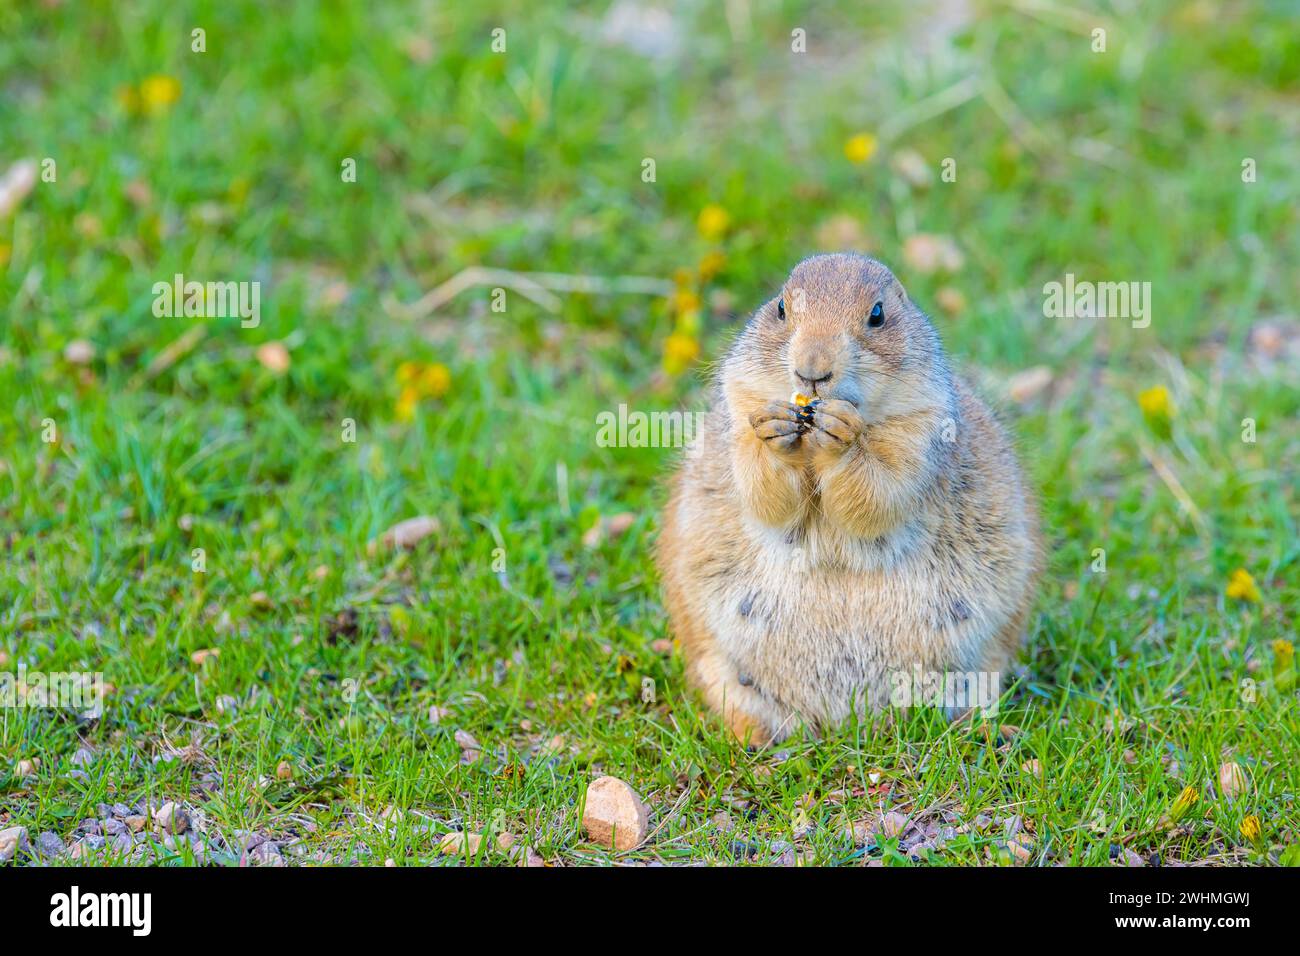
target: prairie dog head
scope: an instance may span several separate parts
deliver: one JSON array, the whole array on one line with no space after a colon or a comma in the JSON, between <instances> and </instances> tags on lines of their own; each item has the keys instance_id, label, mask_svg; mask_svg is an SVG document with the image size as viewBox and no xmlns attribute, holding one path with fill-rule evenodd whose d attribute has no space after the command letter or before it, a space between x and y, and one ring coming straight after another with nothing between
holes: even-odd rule
<instances>
[{"instance_id":1,"label":"prairie dog head","mask_svg":"<svg viewBox=\"0 0 1300 956\"><path fill-rule=\"evenodd\" d=\"M743 409L766 401L787 399L793 391L821 399L840 399L854 404L869 422L920 410L946 406L951 402L953 386L937 333L889 269L877 260L853 254L829 254L806 258L795 267L777 295L758 309L735 344L723 367L724 389L733 408Z\"/></svg>"}]
</instances>

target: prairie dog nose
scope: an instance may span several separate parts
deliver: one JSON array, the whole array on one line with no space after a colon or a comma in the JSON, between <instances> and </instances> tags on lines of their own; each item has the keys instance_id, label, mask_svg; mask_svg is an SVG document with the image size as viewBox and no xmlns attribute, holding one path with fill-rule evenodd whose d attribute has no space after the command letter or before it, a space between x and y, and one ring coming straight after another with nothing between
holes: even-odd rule
<instances>
[{"instance_id":1,"label":"prairie dog nose","mask_svg":"<svg viewBox=\"0 0 1300 956\"><path fill-rule=\"evenodd\" d=\"M829 382L833 375L832 371L818 367L805 367L796 368L795 374L802 384L811 390L815 390L818 385Z\"/></svg>"},{"instance_id":2,"label":"prairie dog nose","mask_svg":"<svg viewBox=\"0 0 1300 956\"><path fill-rule=\"evenodd\" d=\"M844 350L838 337L823 330L813 329L809 331L803 331L791 344L788 361L790 370L805 391L815 392L818 386L826 386L833 376L837 365L837 355Z\"/></svg>"}]
</instances>

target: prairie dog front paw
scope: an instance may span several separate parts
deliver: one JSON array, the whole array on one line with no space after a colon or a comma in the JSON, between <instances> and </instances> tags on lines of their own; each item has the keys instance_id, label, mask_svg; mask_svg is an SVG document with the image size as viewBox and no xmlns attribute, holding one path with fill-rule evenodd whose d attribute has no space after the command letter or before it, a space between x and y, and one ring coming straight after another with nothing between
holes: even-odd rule
<instances>
[{"instance_id":1,"label":"prairie dog front paw","mask_svg":"<svg viewBox=\"0 0 1300 956\"><path fill-rule=\"evenodd\" d=\"M778 401L770 401L751 414L749 420L755 434L767 448L783 459L790 460L797 458L803 449L802 438L805 429L801 421L800 411L794 404Z\"/></svg>"},{"instance_id":2,"label":"prairie dog front paw","mask_svg":"<svg viewBox=\"0 0 1300 956\"><path fill-rule=\"evenodd\" d=\"M818 403L813 410L807 435L809 443L819 458L839 457L863 434L865 423L859 411L851 402L835 399L830 399Z\"/></svg>"}]
</instances>

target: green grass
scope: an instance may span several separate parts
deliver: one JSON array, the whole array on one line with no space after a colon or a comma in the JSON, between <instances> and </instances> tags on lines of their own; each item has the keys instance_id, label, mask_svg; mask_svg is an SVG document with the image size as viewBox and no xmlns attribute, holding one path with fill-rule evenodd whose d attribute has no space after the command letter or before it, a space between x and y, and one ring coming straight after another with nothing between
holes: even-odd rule
<instances>
[{"instance_id":1,"label":"green grass","mask_svg":"<svg viewBox=\"0 0 1300 956\"><path fill-rule=\"evenodd\" d=\"M1273 862L1300 841L1300 706L1272 644L1294 638L1298 597L1295 261L1300 261L1294 103L1300 91L1300 41L1282 3L1118 5L1032 15L996 2L942 36L935 18L755 1L734 25L710 4L675 15L681 50L663 65L600 40L604 7L286 3L274 19L247 3L37 5L0 0L0 169L22 157L56 159L57 181L40 182L0 228L0 670L100 671L115 688L97 722L49 708L0 708L0 824L69 835L101 803L181 799L201 810L212 835L252 829L297 846L304 861L431 863L446 830L512 831L551 864L615 859L582 839L578 806L598 770L627 779L654 807L654 836L626 859L674 862L1009 863L1008 822L1032 863L1107 864L1115 844L1167 862ZM1042 497L1051 559L1018 676L995 722L1020 728L1002 737L915 709L752 754L729 739L684 687L649 557L671 451L597 447L595 415L622 402L646 411L699 407L708 370L734 328L802 256L824 248L834 216L848 216L934 319L953 357L1002 406ZM487 288L469 290L424 319L394 318L384 301L409 301L466 267L670 278L714 249L726 253L723 272L702 286L701 363L682 376L662 372L665 339L690 325L663 296L565 293L554 313L515 293L494 313ZM1153 283L1153 324L1043 318L1041 286L1066 274ZM262 281L262 324L152 316L152 286L179 271L194 279ZM893 810L956 831L928 854L846 828ZM406 360L447 365L453 388L402 421L397 366ZM914 232L952 235L967 264L949 277L909 269L900 250ZM114 92L156 73L180 80L181 99L155 116L131 115ZM900 150L957 161L958 181L911 190L891 167ZM441 529L408 554L366 548L397 520L436 515ZM1037 364L1052 369L1052 388L1023 406L1005 398L1009 378ZM1165 385L1177 409L1167 431L1143 418L1137 395ZM1248 770L1250 792L1233 802L1218 795L1218 766L1230 758ZM969 78L971 97L929 119L909 111ZM584 545L592 522L625 511L637 520L620 538ZM845 160L843 142L861 130L880 136L880 150L863 166ZM715 202L731 215L721 240L699 236L697 214ZM1159 824L1185 786L1201 797L1176 831ZM1293 352L1270 360L1251 329L1279 327ZM277 340L290 348L284 375L258 362L256 347ZM1224 596L1236 568L1259 582L1259 603ZM197 325L203 333L163 368L150 364ZM1247 812L1263 821L1259 850L1238 836ZM464 763L455 730L478 738L482 759ZM967 302L955 318L934 304L945 286ZM64 357L77 338L96 348L87 367ZM1090 51L1092 23L1108 28L1108 53ZM207 29L207 53L189 52L192 27ZM808 53L789 52L793 28L808 30ZM341 182L342 158L357 159L358 182ZM507 28L506 54L489 49L496 26ZM1257 161L1257 182L1242 183L1242 157ZM41 769L20 779L14 764L36 756ZM1256 420L1257 442L1241 441L1242 419ZM95 760L72 767L82 740Z\"/></svg>"}]
</instances>

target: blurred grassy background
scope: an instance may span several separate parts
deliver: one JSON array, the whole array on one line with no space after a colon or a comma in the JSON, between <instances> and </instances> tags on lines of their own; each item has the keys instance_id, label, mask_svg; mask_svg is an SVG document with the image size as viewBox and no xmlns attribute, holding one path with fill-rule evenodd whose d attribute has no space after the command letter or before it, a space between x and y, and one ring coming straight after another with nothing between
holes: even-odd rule
<instances>
[{"instance_id":1,"label":"blurred grassy background","mask_svg":"<svg viewBox=\"0 0 1300 956\"><path fill-rule=\"evenodd\" d=\"M1039 860L1104 861L1109 840L1074 830L1104 794L1110 831L1141 830L1185 784L1209 781L1226 751L1245 754L1278 847L1295 838L1297 771L1274 752L1297 728L1294 700L1242 706L1240 680L1264 680L1280 665L1271 642L1293 639L1296 599L1297 225L1300 29L1287 2L1095 4L941 2L913 7L779 3L452 4L30 3L0 1L0 170L24 158L57 161L57 181L39 182L0 224L0 514L8 559L0 570L0 652L31 667L101 669L118 689L104 720L87 725L30 710L0 715L2 763L42 755L37 778L10 776L1 811L30 827L59 829L107 794L186 793L204 767L228 771L216 820L311 838L276 814L306 812L360 859L428 854L417 833L360 833L359 817L388 804L429 808L443 825L482 828L501 809L554 860L577 851L572 806L593 763L621 773L664 805L697 788L664 838L686 857L738 858L700 825L725 807L739 757L683 696L647 555L668 456L662 450L596 448L594 416L623 402L645 410L698 407L708 367L736 326L804 254L857 247L887 261L936 322L952 355L1008 414L1043 495L1053 563L1016 700L1034 752L1063 771L1048 791L990 776L963 813L1041 801ZM876 764L902 779L944 731L928 724L900 736L879 725L824 746L753 799L778 821ZM504 315L477 288L414 320L395 308L472 266L665 280L672 295L564 294L553 312L512 291ZM1153 325L1044 318L1042 286L1064 276L1153 283ZM262 282L262 322L154 318L151 287L180 271L189 278ZM412 554L368 554L366 545L397 519L434 514L441 531ZM475 732L499 761L529 768L514 790L460 757L451 726ZM1187 858L1230 854L1243 807L1227 807L1178 852ZM1112 713L1139 714L1148 737L1101 748L1088 730ZM899 785L892 801L952 800L953 777ZM863 857L826 831L805 838L824 862ZM89 781L64 774L80 738L103 762ZM256 781L287 759L300 777L262 800ZM1238 568L1258 582L1258 601L1225 593ZM180 741L194 745L183 762L140 763ZM655 707L637 701L642 675L662 688ZM1088 573L1095 547L1108 551L1107 578ZM975 841L954 859L976 861L997 841ZM632 515L630 531L601 534L613 515ZM1257 421L1258 443L1241 442L1241 419ZM57 422L59 443L40 442L45 418ZM1077 737L1052 722L1057 711L1076 718ZM366 690L356 701L339 696L349 677ZM938 179L944 158L956 160L957 182ZM191 52L193 28L206 29L206 53ZM508 587L491 563L501 547ZM199 546L209 570L190 572Z\"/></svg>"}]
</instances>

